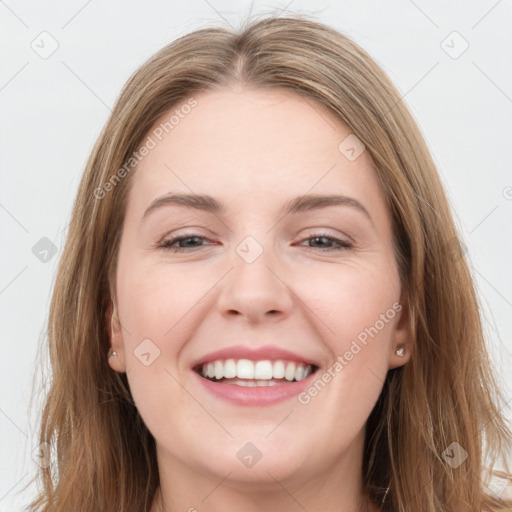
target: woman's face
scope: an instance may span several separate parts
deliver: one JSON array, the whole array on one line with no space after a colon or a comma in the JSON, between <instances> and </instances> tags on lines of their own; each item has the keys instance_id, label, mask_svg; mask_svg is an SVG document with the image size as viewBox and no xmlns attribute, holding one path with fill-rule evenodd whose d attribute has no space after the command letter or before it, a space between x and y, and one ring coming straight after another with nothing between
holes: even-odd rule
<instances>
[{"instance_id":1,"label":"woman's face","mask_svg":"<svg viewBox=\"0 0 512 512\"><path fill-rule=\"evenodd\" d=\"M360 467L365 423L381 391L388 369L406 363L410 352L399 277L393 248L391 219L369 155L348 128L320 104L287 91L241 88L196 94L161 118L143 141L149 149L134 171L122 234L117 272L116 309L122 328L113 322L112 343L118 355L108 360L113 369L126 372L136 406L157 444L159 461L170 474L179 471L233 481L297 481ZM405 358L393 353L398 346L406 346ZM192 194L209 198L193 199Z\"/></svg>"}]
</instances>

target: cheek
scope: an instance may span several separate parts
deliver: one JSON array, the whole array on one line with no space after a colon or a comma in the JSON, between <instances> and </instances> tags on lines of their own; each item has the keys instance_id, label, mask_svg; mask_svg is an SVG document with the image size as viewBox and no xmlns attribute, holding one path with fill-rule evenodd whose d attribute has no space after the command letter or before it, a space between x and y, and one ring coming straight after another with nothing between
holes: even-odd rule
<instances>
[{"instance_id":1,"label":"cheek","mask_svg":"<svg viewBox=\"0 0 512 512\"><path fill-rule=\"evenodd\" d=\"M118 288L119 313L123 327L123 338L126 360L126 372L134 400L143 417L151 418L151 424L158 424L159 418L170 416L173 408L177 407L188 398L181 392L177 383L188 369L180 366L181 350L193 336L212 304L208 303L208 308L201 307L201 301L207 299L207 293L225 272L207 265L195 264L171 264L164 262L146 261L128 256L129 250L119 259L118 274Z\"/></svg>"},{"instance_id":2,"label":"cheek","mask_svg":"<svg viewBox=\"0 0 512 512\"><path fill-rule=\"evenodd\" d=\"M343 371L336 373L338 385L345 389L369 374L369 368L381 377L387 369L387 356L394 326L395 311L392 306L398 300L400 291L398 275L391 260L367 257L367 260L348 259L342 263L319 261L309 262L307 272L297 264L281 272L283 281L293 290L291 310L286 312L291 321L304 323L309 331L312 343L323 344L331 359L323 361L325 368L330 366L340 357L344 359ZM177 377L183 369L178 367L180 351L195 334L206 316L211 315L216 306L215 297L223 283L218 281L226 272L226 268L207 262L172 263L159 261L145 262L129 256L120 257L118 271L118 295L120 316L124 327L123 338L125 343L127 372L134 396L153 397L157 402L162 390L176 384L169 373ZM143 364L139 347L145 340L146 346L147 360L155 359L148 367ZM373 392L371 386L365 391L364 386L351 396ZM379 380L374 378L373 383L379 384Z\"/></svg>"},{"instance_id":3,"label":"cheek","mask_svg":"<svg viewBox=\"0 0 512 512\"><path fill-rule=\"evenodd\" d=\"M168 446L179 446L186 455L184 462L190 463L191 454L196 450L195 440L187 426L194 425L194 432L200 432L205 422L204 411L187 392L186 377L187 368L180 366L182 349L194 335L212 304L201 307L201 300L208 300L206 294L225 272L219 273L206 265L187 265L154 263L148 264L126 258L119 266L118 295L120 311L126 318L127 332L123 332L126 360L126 372L134 402L146 426L154 437ZM147 367L134 353L142 354L138 348L143 340L151 339L157 349L149 345L145 352L150 352L150 360L155 349L158 355ZM177 449L176 456L183 452Z\"/></svg>"},{"instance_id":4,"label":"cheek","mask_svg":"<svg viewBox=\"0 0 512 512\"><path fill-rule=\"evenodd\" d=\"M399 276L394 265L354 265L341 266L335 271L315 273L314 288L308 279L297 277L298 294L315 314L310 316L314 321L323 344L329 349L330 358L318 374L315 386L307 390L300 403L312 408L321 407L326 403L335 403L351 414L333 414L332 421L342 428L351 429L364 422L368 416L381 391L388 369L390 348L401 309L399 302L400 292Z\"/></svg>"},{"instance_id":5,"label":"cheek","mask_svg":"<svg viewBox=\"0 0 512 512\"><path fill-rule=\"evenodd\" d=\"M123 265L119 266L118 283L120 310L124 316L127 329L130 333L128 337L130 345L138 343L145 338L151 338L162 350L170 348L169 339L176 339L178 333L183 333L183 328L189 321L189 313L193 311L207 291L219 279L210 272L206 271L199 266L184 269L181 265L160 263L144 264L139 262L126 260Z\"/></svg>"},{"instance_id":6,"label":"cheek","mask_svg":"<svg viewBox=\"0 0 512 512\"><path fill-rule=\"evenodd\" d=\"M383 261L380 265L349 262L338 265L319 264L318 269L312 268L307 274L298 272L294 280L294 291L307 307L305 310L315 314L310 318L316 318L315 322L322 334L322 338L337 356L350 348L350 341L358 339L362 344L369 339L380 339L379 347L387 344L382 342L390 339L397 314L396 305L400 296L399 278L395 267Z\"/></svg>"},{"instance_id":7,"label":"cheek","mask_svg":"<svg viewBox=\"0 0 512 512\"><path fill-rule=\"evenodd\" d=\"M399 278L394 263L383 258L372 260L363 261L349 260L339 264L322 261L309 262L307 272L297 267L284 270L283 279L293 292L291 311L284 312L296 321L306 321L311 327L311 339L325 344L334 358L351 349L351 341L358 340L365 348L362 359L374 357L387 350L392 330L388 312L394 313L393 306L400 296ZM215 309L216 285L222 286L219 280L227 271L211 262L170 263L166 262L146 263L127 258L119 264L118 284L120 311L127 331L124 335L128 350L133 351L145 339L151 339L166 356L167 363L173 365L173 357L200 326L201 320ZM369 343L378 339L379 343ZM384 314L385 325L381 320Z\"/></svg>"}]
</instances>

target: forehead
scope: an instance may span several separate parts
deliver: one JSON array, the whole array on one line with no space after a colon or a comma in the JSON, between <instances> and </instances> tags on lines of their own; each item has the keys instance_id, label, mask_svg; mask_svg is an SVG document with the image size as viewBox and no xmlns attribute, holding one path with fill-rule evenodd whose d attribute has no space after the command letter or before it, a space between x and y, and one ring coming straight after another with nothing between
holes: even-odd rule
<instances>
[{"instance_id":1,"label":"forehead","mask_svg":"<svg viewBox=\"0 0 512 512\"><path fill-rule=\"evenodd\" d=\"M367 196L374 205L385 209L382 194L371 159L365 150L356 160L349 159L340 149L340 144L351 136L351 129L320 103L292 92L280 89L252 89L240 88L210 91L194 95L173 107L157 121L147 135L155 145L139 163L134 174L129 203L138 210L145 208L157 196L170 191L206 193L227 203L235 201L240 205L259 207L285 202L288 198L309 193L342 193L360 200Z\"/></svg>"}]
</instances>

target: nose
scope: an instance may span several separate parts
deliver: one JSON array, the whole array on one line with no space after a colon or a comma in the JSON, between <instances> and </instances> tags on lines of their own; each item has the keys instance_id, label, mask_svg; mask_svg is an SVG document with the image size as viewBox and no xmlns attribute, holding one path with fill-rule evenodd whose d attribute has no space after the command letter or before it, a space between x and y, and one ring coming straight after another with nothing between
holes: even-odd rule
<instances>
[{"instance_id":1,"label":"nose","mask_svg":"<svg viewBox=\"0 0 512 512\"><path fill-rule=\"evenodd\" d=\"M233 259L233 268L227 275L223 281L222 288L218 298L218 305L220 313L225 316L245 318L246 322L253 324L271 320L280 321L289 316L293 305L293 292L282 271L279 271L279 266L275 257L269 253L273 252L266 249L251 263L235 252Z\"/></svg>"}]
</instances>

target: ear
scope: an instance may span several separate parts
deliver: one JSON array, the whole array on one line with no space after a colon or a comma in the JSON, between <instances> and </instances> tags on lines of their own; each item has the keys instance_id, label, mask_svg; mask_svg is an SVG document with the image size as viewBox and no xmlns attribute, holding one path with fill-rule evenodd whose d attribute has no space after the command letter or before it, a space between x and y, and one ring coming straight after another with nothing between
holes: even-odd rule
<instances>
[{"instance_id":1,"label":"ear","mask_svg":"<svg viewBox=\"0 0 512 512\"><path fill-rule=\"evenodd\" d=\"M105 316L107 332L109 333L110 347L107 357L109 366L114 370L121 373L126 372L126 365L124 345L122 334L122 329L115 306L111 300ZM114 351L115 351L115 355L109 355Z\"/></svg>"},{"instance_id":2,"label":"ear","mask_svg":"<svg viewBox=\"0 0 512 512\"><path fill-rule=\"evenodd\" d=\"M411 320L412 318L409 302L405 294L402 294L400 302L395 304L393 307L397 313L397 319L395 325L395 330L392 343L390 347L389 361L388 365L389 369L395 368L404 365L410 360L414 346L412 338ZM403 349L403 355L401 356L395 352L399 349Z\"/></svg>"}]
</instances>

